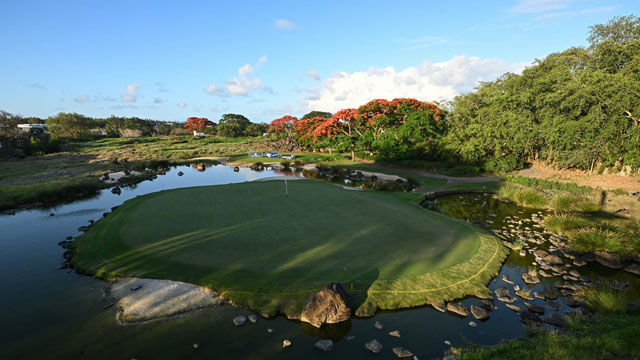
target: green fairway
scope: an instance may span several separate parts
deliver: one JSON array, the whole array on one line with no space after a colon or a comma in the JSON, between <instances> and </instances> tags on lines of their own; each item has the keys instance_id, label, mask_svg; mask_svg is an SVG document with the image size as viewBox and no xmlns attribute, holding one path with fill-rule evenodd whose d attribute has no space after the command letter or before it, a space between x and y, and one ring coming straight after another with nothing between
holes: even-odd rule
<instances>
[{"instance_id":1,"label":"green fairway","mask_svg":"<svg viewBox=\"0 0 640 360\"><path fill-rule=\"evenodd\" d=\"M311 292L336 280L352 292L361 315L370 314L376 310L420 305L432 301L450 299L487 290L484 286L499 268L506 252L493 236L467 223L425 210L402 194L348 190L336 185L311 180L289 181L287 197L283 180L169 190L138 197L129 201L77 239L73 265L105 278L132 276L178 280L203 285L223 291L225 297L266 314L282 311L294 316Z\"/></svg>"}]
</instances>

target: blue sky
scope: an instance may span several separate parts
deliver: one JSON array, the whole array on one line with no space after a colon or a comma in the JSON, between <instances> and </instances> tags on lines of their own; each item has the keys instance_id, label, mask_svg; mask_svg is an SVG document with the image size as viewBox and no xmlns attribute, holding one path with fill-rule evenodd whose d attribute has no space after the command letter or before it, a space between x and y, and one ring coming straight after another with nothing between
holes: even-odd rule
<instances>
[{"instance_id":1,"label":"blue sky","mask_svg":"<svg viewBox=\"0 0 640 360\"><path fill-rule=\"evenodd\" d=\"M96 117L115 115L184 122L188 116L204 116L216 122L224 112L242 113L255 122L268 121L286 114L300 116L311 110L335 111L341 108L354 107L374 98L412 97L428 101L448 99L471 89L480 81L488 81L507 71L518 72L535 59L574 46L585 46L588 26L606 22L614 16L640 14L640 0L524 0L502 1L214 1L56 1L2 0L0 6L3 20L0 24L0 109L26 116L46 117L61 112L76 112Z\"/></svg>"}]
</instances>

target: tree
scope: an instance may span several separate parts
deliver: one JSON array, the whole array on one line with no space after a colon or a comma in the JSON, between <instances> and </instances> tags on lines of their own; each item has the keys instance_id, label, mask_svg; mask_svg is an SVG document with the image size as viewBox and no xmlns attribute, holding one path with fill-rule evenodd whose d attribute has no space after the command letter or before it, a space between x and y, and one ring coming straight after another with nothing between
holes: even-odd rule
<instances>
[{"instance_id":1,"label":"tree","mask_svg":"<svg viewBox=\"0 0 640 360\"><path fill-rule=\"evenodd\" d=\"M248 125L244 131L244 135L247 136L252 137L256 137L261 136L268 131L269 127L269 125L265 123L252 123Z\"/></svg>"},{"instance_id":2,"label":"tree","mask_svg":"<svg viewBox=\"0 0 640 360\"><path fill-rule=\"evenodd\" d=\"M218 124L217 129L218 134L224 137L238 137L243 135L245 130L251 123L249 119L242 115L238 114L224 114L220 120Z\"/></svg>"},{"instance_id":3,"label":"tree","mask_svg":"<svg viewBox=\"0 0 640 360\"><path fill-rule=\"evenodd\" d=\"M189 117L186 122L184 126L189 132L198 132L205 128L206 127L214 127L215 125L216 124L212 122L206 118L190 117Z\"/></svg>"},{"instance_id":4,"label":"tree","mask_svg":"<svg viewBox=\"0 0 640 360\"><path fill-rule=\"evenodd\" d=\"M315 117L326 118L330 118L332 117L332 113L328 112L316 111L311 111L303 116L300 120L305 120L310 119Z\"/></svg>"},{"instance_id":5,"label":"tree","mask_svg":"<svg viewBox=\"0 0 640 360\"><path fill-rule=\"evenodd\" d=\"M2 145L2 150L9 152L13 146L14 140L20 136L20 130L16 127L21 121L21 117L18 115L14 115L3 110L0 110L0 145Z\"/></svg>"},{"instance_id":6,"label":"tree","mask_svg":"<svg viewBox=\"0 0 640 360\"><path fill-rule=\"evenodd\" d=\"M290 139L294 130L294 125L298 122L298 118L288 115L282 117L274 120L270 123L269 128L269 132L278 135L284 135L288 139Z\"/></svg>"},{"instance_id":7,"label":"tree","mask_svg":"<svg viewBox=\"0 0 640 360\"><path fill-rule=\"evenodd\" d=\"M83 115L76 113L62 113L62 112L54 116L48 118L46 122L48 128L54 138L56 138L77 141L89 139L91 137L90 130L92 127L92 123L91 119Z\"/></svg>"}]
</instances>

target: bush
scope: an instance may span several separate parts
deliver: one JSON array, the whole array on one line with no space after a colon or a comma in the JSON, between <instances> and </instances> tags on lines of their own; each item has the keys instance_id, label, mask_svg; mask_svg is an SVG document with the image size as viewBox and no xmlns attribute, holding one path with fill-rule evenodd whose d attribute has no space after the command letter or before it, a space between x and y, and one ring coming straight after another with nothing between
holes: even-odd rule
<instances>
[{"instance_id":1,"label":"bush","mask_svg":"<svg viewBox=\"0 0 640 360\"><path fill-rule=\"evenodd\" d=\"M483 167L485 171L495 173L504 173L515 170L522 169L524 166L524 162L519 157L515 156L507 156L503 157L495 158L489 160L484 163Z\"/></svg>"},{"instance_id":2,"label":"bush","mask_svg":"<svg viewBox=\"0 0 640 360\"><path fill-rule=\"evenodd\" d=\"M451 176L474 176L479 174L480 170L478 167L471 165L460 165L448 170L444 171L445 174Z\"/></svg>"},{"instance_id":3,"label":"bush","mask_svg":"<svg viewBox=\"0 0 640 360\"><path fill-rule=\"evenodd\" d=\"M400 191L403 189L394 181L378 181L376 182L375 183L374 190L379 191Z\"/></svg>"},{"instance_id":4,"label":"bush","mask_svg":"<svg viewBox=\"0 0 640 360\"><path fill-rule=\"evenodd\" d=\"M282 160L280 163L282 166L284 170L286 170L290 169L290 164L292 163L288 160Z\"/></svg>"}]
</instances>

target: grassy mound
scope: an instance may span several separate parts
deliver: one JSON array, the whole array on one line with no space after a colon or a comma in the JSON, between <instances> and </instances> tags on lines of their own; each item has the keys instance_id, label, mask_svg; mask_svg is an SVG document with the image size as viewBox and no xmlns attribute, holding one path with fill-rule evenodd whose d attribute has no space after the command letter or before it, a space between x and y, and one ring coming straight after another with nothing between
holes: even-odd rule
<instances>
[{"instance_id":1,"label":"grassy mound","mask_svg":"<svg viewBox=\"0 0 640 360\"><path fill-rule=\"evenodd\" d=\"M128 201L77 239L73 266L104 278L135 276L183 281L221 290L224 297L268 315L281 311L290 316L298 316L308 295L332 281L338 281L352 293L359 315L372 315L378 308L389 309L421 305L431 301L446 300L486 291L485 285L498 271L506 251L492 235L469 224L421 208L410 194L347 190L329 183L310 181L289 181L287 197L283 181L271 181L169 190L138 197Z\"/></svg>"}]
</instances>

